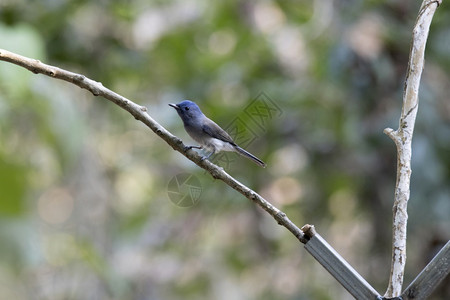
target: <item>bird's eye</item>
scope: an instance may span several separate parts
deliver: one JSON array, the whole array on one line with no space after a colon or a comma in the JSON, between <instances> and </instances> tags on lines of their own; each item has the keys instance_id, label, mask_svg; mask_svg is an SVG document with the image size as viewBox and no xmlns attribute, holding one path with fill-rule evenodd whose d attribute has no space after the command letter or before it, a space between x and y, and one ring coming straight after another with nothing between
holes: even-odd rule
<instances>
[{"instance_id":1,"label":"bird's eye","mask_svg":"<svg viewBox=\"0 0 450 300\"><path fill-rule=\"evenodd\" d=\"M189 107L185 107L185 110L188 111L189 109Z\"/></svg>"}]
</instances>

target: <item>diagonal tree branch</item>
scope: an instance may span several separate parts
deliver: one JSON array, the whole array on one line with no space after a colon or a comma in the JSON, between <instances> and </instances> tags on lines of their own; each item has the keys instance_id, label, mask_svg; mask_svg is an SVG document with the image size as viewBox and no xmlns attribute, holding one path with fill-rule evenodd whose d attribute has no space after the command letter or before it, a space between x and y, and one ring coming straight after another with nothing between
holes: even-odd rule
<instances>
[{"instance_id":1,"label":"diagonal tree branch","mask_svg":"<svg viewBox=\"0 0 450 300\"><path fill-rule=\"evenodd\" d=\"M174 149L182 154L209 173L216 179L219 179L261 207L268 213L282 226L286 227L301 243L306 243L308 239L300 229L281 211L254 191L232 177L221 168L207 160L202 160L202 157L193 150L186 150L186 147L180 139L173 135L151 117L147 112L146 107L141 106L103 86L100 82L97 82L88 78L83 75L75 73L53 66L45 64L37 60L25 57L0 48L0 60L12 63L23 67L37 74L42 74L69 82L89 91L95 96L101 96L113 102L121 107L146 125Z\"/></svg>"},{"instance_id":2,"label":"diagonal tree branch","mask_svg":"<svg viewBox=\"0 0 450 300\"><path fill-rule=\"evenodd\" d=\"M429 28L434 14L438 6L441 4L442 0L424 0L421 6L413 31L412 40L403 96L403 105L398 129L394 131L392 128L387 128L383 131L395 142L397 150L397 174L394 203L393 208L393 235L391 268L389 284L385 296L388 298L401 296L406 258L406 245L407 223L408 216L407 211L407 205L410 195L411 157L412 150L411 147L415 121L418 108L418 95L421 76L424 65L424 58L426 42L428 37Z\"/></svg>"}]
</instances>

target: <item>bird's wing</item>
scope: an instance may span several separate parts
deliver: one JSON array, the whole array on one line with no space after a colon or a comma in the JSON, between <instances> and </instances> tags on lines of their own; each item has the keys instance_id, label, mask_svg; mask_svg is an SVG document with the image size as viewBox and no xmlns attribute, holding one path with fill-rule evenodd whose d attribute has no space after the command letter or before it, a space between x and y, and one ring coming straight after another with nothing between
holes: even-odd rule
<instances>
[{"instance_id":1,"label":"bird's wing","mask_svg":"<svg viewBox=\"0 0 450 300\"><path fill-rule=\"evenodd\" d=\"M228 133L224 130L218 125L214 122L212 120L208 119L209 122L207 122L203 123L202 130L209 135L214 138L227 142L231 143L232 145L236 145L235 143Z\"/></svg>"}]
</instances>

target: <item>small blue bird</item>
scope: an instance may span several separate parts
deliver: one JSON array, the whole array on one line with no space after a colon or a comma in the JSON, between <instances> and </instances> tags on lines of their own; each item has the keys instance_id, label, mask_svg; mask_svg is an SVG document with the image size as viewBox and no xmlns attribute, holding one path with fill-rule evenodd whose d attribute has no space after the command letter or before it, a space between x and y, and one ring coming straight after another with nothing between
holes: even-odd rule
<instances>
[{"instance_id":1,"label":"small blue bird","mask_svg":"<svg viewBox=\"0 0 450 300\"><path fill-rule=\"evenodd\" d=\"M203 114L197 104L189 100L185 100L177 104L168 104L175 109L182 120L186 131L194 140L200 144L200 146L190 146L189 149L193 148L202 149L204 148L210 152L210 154L204 158L208 158L216 152L225 151L235 152L250 159L259 165L265 168L266 164L261 160L255 156L238 146L233 140L227 132L218 125Z\"/></svg>"}]
</instances>

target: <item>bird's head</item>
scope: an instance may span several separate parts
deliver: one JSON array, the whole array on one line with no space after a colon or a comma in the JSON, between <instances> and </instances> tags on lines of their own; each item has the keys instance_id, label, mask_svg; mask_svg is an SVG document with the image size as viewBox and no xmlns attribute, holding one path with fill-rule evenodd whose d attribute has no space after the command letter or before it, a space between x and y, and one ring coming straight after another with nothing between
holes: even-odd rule
<instances>
[{"instance_id":1,"label":"bird's head","mask_svg":"<svg viewBox=\"0 0 450 300\"><path fill-rule=\"evenodd\" d=\"M197 104L189 100L185 100L177 104L170 104L168 105L174 108L175 108L177 112L184 122L198 118L203 116L203 114Z\"/></svg>"}]
</instances>

